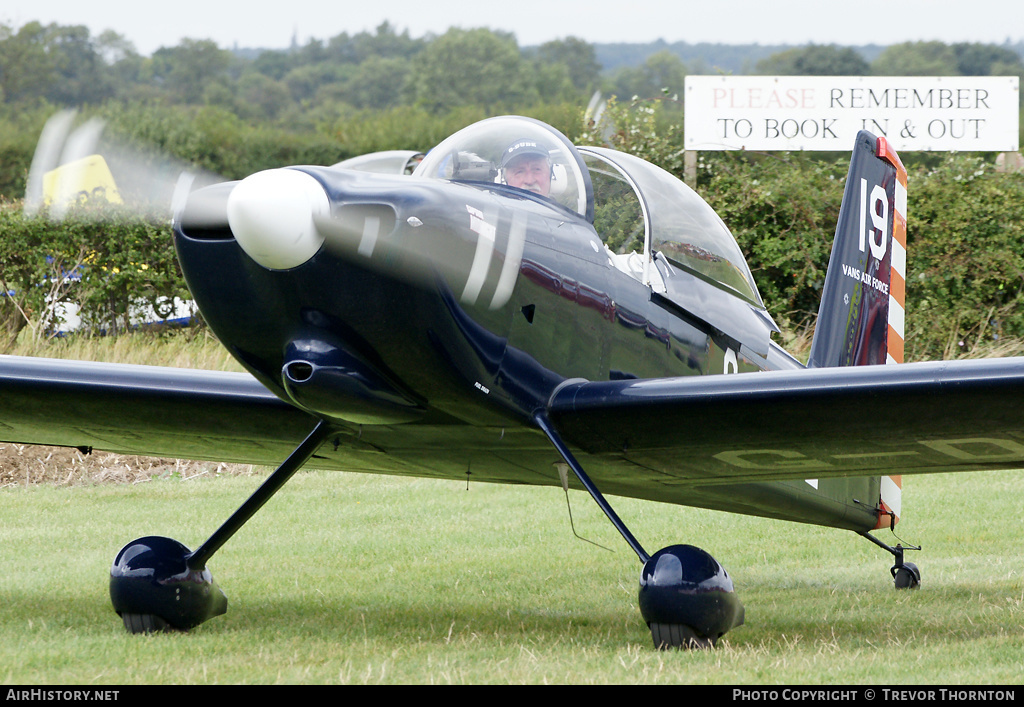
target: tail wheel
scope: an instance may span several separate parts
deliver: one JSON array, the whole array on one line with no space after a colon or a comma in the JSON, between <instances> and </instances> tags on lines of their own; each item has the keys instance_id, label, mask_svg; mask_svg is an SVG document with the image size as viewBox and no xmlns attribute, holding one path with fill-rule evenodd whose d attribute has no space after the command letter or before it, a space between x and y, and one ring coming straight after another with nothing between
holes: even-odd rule
<instances>
[{"instance_id":1,"label":"tail wheel","mask_svg":"<svg viewBox=\"0 0 1024 707\"><path fill-rule=\"evenodd\" d=\"M920 572L914 563L906 563L901 566L893 568L893 576L896 589L918 589L920 586Z\"/></svg>"}]
</instances>

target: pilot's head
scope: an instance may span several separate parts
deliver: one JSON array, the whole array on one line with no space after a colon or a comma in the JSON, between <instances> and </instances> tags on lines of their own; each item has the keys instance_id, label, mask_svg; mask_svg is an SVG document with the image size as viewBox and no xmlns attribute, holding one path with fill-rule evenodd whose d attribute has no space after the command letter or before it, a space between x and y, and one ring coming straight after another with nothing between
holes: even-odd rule
<instances>
[{"instance_id":1,"label":"pilot's head","mask_svg":"<svg viewBox=\"0 0 1024 707\"><path fill-rule=\"evenodd\" d=\"M543 145L528 137L515 141L506 148L501 163L504 182L510 186L534 192L543 196L548 196L551 188L552 165L549 152Z\"/></svg>"}]
</instances>

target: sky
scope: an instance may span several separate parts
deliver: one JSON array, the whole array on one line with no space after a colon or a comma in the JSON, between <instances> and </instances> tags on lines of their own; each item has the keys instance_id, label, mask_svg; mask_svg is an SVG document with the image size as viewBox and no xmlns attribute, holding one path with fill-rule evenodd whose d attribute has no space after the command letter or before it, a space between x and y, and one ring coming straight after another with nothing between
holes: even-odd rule
<instances>
[{"instance_id":1,"label":"sky","mask_svg":"<svg viewBox=\"0 0 1024 707\"><path fill-rule=\"evenodd\" d=\"M47 24L86 25L94 37L108 28L130 40L141 54L148 56L162 46L176 46L184 39L212 39L222 48L287 48L295 37L300 45L312 39L326 40L343 32L372 31L384 21L414 37L442 33L451 27L484 28L514 32L521 48L571 36L593 43L644 43L662 39L668 42L747 44L799 44L882 45L921 40L998 43L1024 40L1024 13L1018 0L898 0L889 3L885 12L870 10L884 3L842 3L835 0L628 0L613 3L606 0L518 0L513 4L483 0L384 0L359 2L332 0L173 0L162 4L127 0L0 0L0 23L18 27L34 20Z\"/></svg>"}]
</instances>

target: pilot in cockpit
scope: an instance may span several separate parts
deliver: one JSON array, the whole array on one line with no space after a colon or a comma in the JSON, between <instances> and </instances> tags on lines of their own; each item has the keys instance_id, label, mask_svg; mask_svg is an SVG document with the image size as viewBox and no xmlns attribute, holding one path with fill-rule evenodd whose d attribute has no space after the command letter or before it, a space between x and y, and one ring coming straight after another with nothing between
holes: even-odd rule
<instances>
[{"instance_id":1,"label":"pilot in cockpit","mask_svg":"<svg viewBox=\"0 0 1024 707\"><path fill-rule=\"evenodd\" d=\"M501 162L501 171L503 180L507 185L530 191L545 197L549 196L551 190L552 166L549 150L537 141L527 138L523 138L513 142L504 151Z\"/></svg>"},{"instance_id":2,"label":"pilot in cockpit","mask_svg":"<svg viewBox=\"0 0 1024 707\"><path fill-rule=\"evenodd\" d=\"M490 184L508 186L548 200L581 216L589 216L592 210L592 191L586 165L574 147L564 135L538 121L520 116L502 116L481 121L454 134L430 151L416 169L415 176L450 180L480 187Z\"/></svg>"}]
</instances>

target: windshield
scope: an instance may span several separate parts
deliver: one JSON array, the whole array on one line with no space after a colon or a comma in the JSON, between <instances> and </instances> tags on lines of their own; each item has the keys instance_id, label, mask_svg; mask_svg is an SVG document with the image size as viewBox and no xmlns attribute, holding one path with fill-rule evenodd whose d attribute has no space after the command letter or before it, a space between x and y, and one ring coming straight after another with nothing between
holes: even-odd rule
<instances>
[{"instance_id":1,"label":"windshield","mask_svg":"<svg viewBox=\"0 0 1024 707\"><path fill-rule=\"evenodd\" d=\"M644 255L660 253L674 265L735 292L758 306L763 306L743 254L730 231L711 207L685 183L661 168L634 156L605 148L588 147L579 149L585 157L592 173L604 173L608 186L600 190L596 206L598 216L603 213L602 194L606 192L613 197L612 215L621 217L627 211L633 216L626 221L598 218L595 227L607 224L605 233L599 232L613 251L624 253L632 249L641 250L642 238L648 240ZM641 232L632 222L642 220L644 228ZM636 191L635 197L626 188L627 181Z\"/></svg>"},{"instance_id":2,"label":"windshield","mask_svg":"<svg viewBox=\"0 0 1024 707\"><path fill-rule=\"evenodd\" d=\"M423 158L423 154L415 151L395 150L367 154L347 159L333 165L333 167L376 173L389 174L412 174L415 168Z\"/></svg>"},{"instance_id":3,"label":"windshield","mask_svg":"<svg viewBox=\"0 0 1024 707\"><path fill-rule=\"evenodd\" d=\"M515 116L506 116L482 121L457 132L429 152L415 172L415 176L457 181L504 185L553 201L591 221L593 217L593 199L589 176L581 158L567 138L554 128L533 119Z\"/></svg>"}]
</instances>

